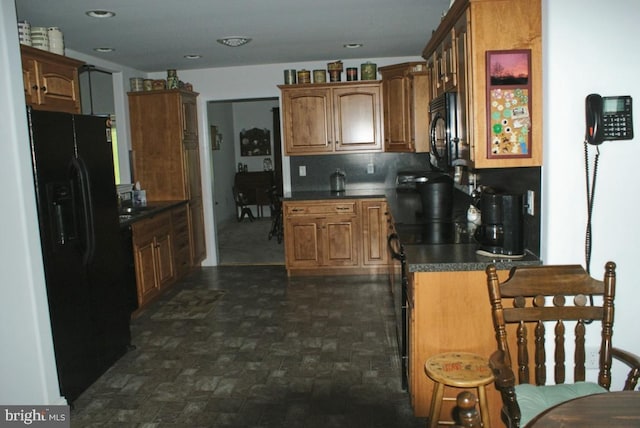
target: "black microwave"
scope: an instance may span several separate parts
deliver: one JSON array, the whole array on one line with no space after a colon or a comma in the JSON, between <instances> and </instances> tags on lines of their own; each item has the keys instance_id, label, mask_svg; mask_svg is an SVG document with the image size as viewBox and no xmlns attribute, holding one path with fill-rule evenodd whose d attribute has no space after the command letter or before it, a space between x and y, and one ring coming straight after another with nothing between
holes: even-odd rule
<instances>
[{"instance_id":1,"label":"black microwave","mask_svg":"<svg viewBox=\"0 0 640 428\"><path fill-rule=\"evenodd\" d=\"M446 92L434 98L430 103L429 110L431 119L429 128L430 154L431 164L438 169L444 171L448 171L459 165L470 165L470 155L468 145L461 141L459 134L459 110L457 93L453 92Z\"/></svg>"}]
</instances>

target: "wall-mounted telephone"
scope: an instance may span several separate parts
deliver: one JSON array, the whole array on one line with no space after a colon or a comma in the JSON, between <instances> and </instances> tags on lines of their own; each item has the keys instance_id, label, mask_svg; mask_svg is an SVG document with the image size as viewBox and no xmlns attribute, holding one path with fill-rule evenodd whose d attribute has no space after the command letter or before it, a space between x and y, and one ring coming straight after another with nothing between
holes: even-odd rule
<instances>
[{"instance_id":1,"label":"wall-mounted telephone","mask_svg":"<svg viewBox=\"0 0 640 428\"><path fill-rule=\"evenodd\" d=\"M603 97L597 94L591 94L586 97L585 107L586 119L586 130L585 139L590 144L600 144L604 141L633 139L632 106L632 100L631 96L613 96Z\"/></svg>"}]
</instances>

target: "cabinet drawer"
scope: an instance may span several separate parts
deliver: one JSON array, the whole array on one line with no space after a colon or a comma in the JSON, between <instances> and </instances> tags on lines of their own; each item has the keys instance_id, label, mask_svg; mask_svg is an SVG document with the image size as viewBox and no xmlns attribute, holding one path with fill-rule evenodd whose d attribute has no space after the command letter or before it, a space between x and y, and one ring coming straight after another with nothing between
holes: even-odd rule
<instances>
[{"instance_id":1,"label":"cabinet drawer","mask_svg":"<svg viewBox=\"0 0 640 428\"><path fill-rule=\"evenodd\" d=\"M285 212L287 216L294 215L305 215L328 214L356 214L356 201L351 202L332 203L330 204L324 203L314 204L316 203L302 204L303 203L286 204Z\"/></svg>"}]
</instances>

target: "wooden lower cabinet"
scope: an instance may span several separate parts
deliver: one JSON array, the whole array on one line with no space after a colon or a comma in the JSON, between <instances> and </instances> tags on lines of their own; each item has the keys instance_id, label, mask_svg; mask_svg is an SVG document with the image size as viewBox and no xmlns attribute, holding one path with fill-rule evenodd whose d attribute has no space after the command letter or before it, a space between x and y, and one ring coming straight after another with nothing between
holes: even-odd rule
<instances>
[{"instance_id":1,"label":"wooden lower cabinet","mask_svg":"<svg viewBox=\"0 0 640 428\"><path fill-rule=\"evenodd\" d=\"M285 254L285 263L289 274L337 274L341 273L356 274L386 274L391 265L387 245L390 218L385 198L368 198L364 199L283 201Z\"/></svg>"},{"instance_id":2,"label":"wooden lower cabinet","mask_svg":"<svg viewBox=\"0 0 640 428\"><path fill-rule=\"evenodd\" d=\"M172 238L171 212L164 212L153 217L136 222L132 225L133 243L139 308L143 307L173 282L175 278L174 257L174 252Z\"/></svg>"},{"instance_id":3,"label":"wooden lower cabinet","mask_svg":"<svg viewBox=\"0 0 640 428\"><path fill-rule=\"evenodd\" d=\"M359 262L358 240L359 226L357 214L356 201L338 202L323 201L319 202L284 202L283 207L285 214L284 230L285 238L285 253L286 265L289 272L296 269L307 269L349 267L357 266Z\"/></svg>"},{"instance_id":4,"label":"wooden lower cabinet","mask_svg":"<svg viewBox=\"0 0 640 428\"><path fill-rule=\"evenodd\" d=\"M485 271L433 272L415 272L410 275L409 296L410 317L409 322L410 350L409 389L415 416L428 417L434 383L425 375L424 364L428 358L439 353L452 351L473 352L488 358L497 348L494 332ZM491 422L492 426L501 426L500 412L501 398L492 383L487 388ZM445 397L455 397L460 390L445 388ZM499 277L502 282L508 277L508 271L499 271ZM443 406L443 412L450 410L446 402Z\"/></svg>"},{"instance_id":5,"label":"wooden lower cabinet","mask_svg":"<svg viewBox=\"0 0 640 428\"><path fill-rule=\"evenodd\" d=\"M385 199L377 199L375 200L364 200L360 202L361 206L362 245L363 251L363 264L369 266L386 266L390 264L390 257L388 249L387 239L389 232L389 216L387 204Z\"/></svg>"}]
</instances>

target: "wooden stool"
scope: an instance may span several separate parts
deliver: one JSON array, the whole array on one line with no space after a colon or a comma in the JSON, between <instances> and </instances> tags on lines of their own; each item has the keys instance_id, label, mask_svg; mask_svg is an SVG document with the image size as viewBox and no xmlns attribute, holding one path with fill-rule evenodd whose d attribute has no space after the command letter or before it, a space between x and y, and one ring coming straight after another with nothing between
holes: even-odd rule
<instances>
[{"instance_id":1,"label":"wooden stool","mask_svg":"<svg viewBox=\"0 0 640 428\"><path fill-rule=\"evenodd\" d=\"M434 386L429 418L429 428L435 428L441 423L453 426L453 422L439 420L443 400L455 401L455 398L443 398L445 386L459 388L476 388L480 407L480 415L484 428L490 428L489 413L485 386L493 381L493 376L489 368L487 359L475 354L463 352L450 352L436 355L428 359L425 365L425 374L435 382Z\"/></svg>"}]
</instances>

